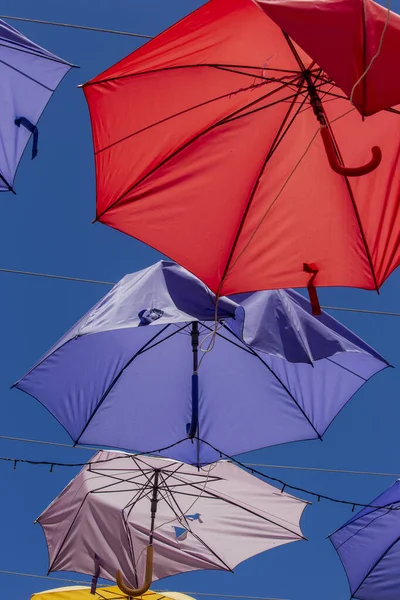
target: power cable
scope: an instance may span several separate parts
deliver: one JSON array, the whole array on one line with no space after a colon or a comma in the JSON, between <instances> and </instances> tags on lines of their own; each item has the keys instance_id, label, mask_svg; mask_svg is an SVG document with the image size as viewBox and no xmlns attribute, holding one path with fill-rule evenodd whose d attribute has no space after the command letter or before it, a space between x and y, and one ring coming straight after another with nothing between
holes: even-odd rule
<instances>
[{"instance_id":1,"label":"power cable","mask_svg":"<svg viewBox=\"0 0 400 600\"><path fill-rule=\"evenodd\" d=\"M323 494L308 490L307 489L289 484L279 478L273 477L264 473L253 467L249 467L244 463L218 449L210 443L205 440L194 438L207 446L219 454L221 458L228 460L253 474L260 476L262 478L272 482L281 486L281 492L283 493L286 488L298 492L314 497L319 503L322 499L330 502L352 506L352 511L353 513L356 507L367 507L380 509L384 508L388 510L400 510L400 505L395 507L394 504L390 506L381 506L370 504L365 504L348 500L344 500Z\"/></svg>"},{"instance_id":2,"label":"power cable","mask_svg":"<svg viewBox=\"0 0 400 600\"><path fill-rule=\"evenodd\" d=\"M11 269L0 268L0 272L12 274L26 275L29 276L45 278L76 282L103 285L111 286L115 285L115 282L102 281L82 278L64 276L37 272L24 271Z\"/></svg>"},{"instance_id":3,"label":"power cable","mask_svg":"<svg viewBox=\"0 0 400 600\"><path fill-rule=\"evenodd\" d=\"M75 277L71 277L53 274L34 272L12 269L0 268L0 272L8 274L15 274L59 280L74 282L86 283L90 284L112 286L116 284L116 282L112 282L100 280L95 280ZM356 313L360 313L384 316L400 317L400 313L385 311L380 311L345 307L321 306L321 309L335 311L343 311Z\"/></svg>"},{"instance_id":4,"label":"power cable","mask_svg":"<svg viewBox=\"0 0 400 600\"><path fill-rule=\"evenodd\" d=\"M400 478L400 473L391 473L379 472L336 469L331 469L319 467L307 467L287 465L282 465L259 463L243 463L245 467L249 468L253 467L262 468L281 469L303 471L339 474L368 476L389 477L395 477ZM31 443L41 445L47 445L57 447L61 447L73 449L92 451L98 451L99 447L81 446L74 446L69 444L40 440L36 440L17 437L6 436L0 435L0 440L13 441L24 443Z\"/></svg>"},{"instance_id":5,"label":"power cable","mask_svg":"<svg viewBox=\"0 0 400 600\"><path fill-rule=\"evenodd\" d=\"M286 600L288 599L271 598L242 595L234 595L219 593L208 593L200 592L186 591L180 593L188 595L210 597L216 597L241 600ZM44 579L76 584L90 586L91 582L87 581L69 579L56 577L19 572L4 570L0 570L0 574L3 574L17 576ZM162 594L167 594L173 591L163 590L158 590L152 589L152 591Z\"/></svg>"},{"instance_id":6,"label":"power cable","mask_svg":"<svg viewBox=\"0 0 400 600\"><path fill-rule=\"evenodd\" d=\"M42 440L36 440L17 437L8 436L4 436L0 435L0 439L9 441L13 441L27 443L32 443L42 445L48 445L58 447L63 447L73 449L89 450L98 451L99 449L98 447L82 446L77 447L72 445L73 444L60 443Z\"/></svg>"},{"instance_id":7,"label":"power cable","mask_svg":"<svg viewBox=\"0 0 400 600\"><path fill-rule=\"evenodd\" d=\"M0 15L0 18L10 20L26 22L39 24L55 26L81 30L98 32L112 34L121 35L140 38L147 39L153 39L154 36L143 34L123 31L108 29L98 28L73 24L40 20L22 17L11 16L7 15Z\"/></svg>"},{"instance_id":8,"label":"power cable","mask_svg":"<svg viewBox=\"0 0 400 600\"><path fill-rule=\"evenodd\" d=\"M246 470L252 474L258 475L262 478L281 486L281 492L288 489L308 495L316 498L318 502L324 500L335 503L351 506L353 511L358 507L384 508L388 510L400 510L400 506L380 506L351 501L337 498L303 488L286 482L279 478L273 477L253 467L250 467L225 453L222 452L206 441L198 438L192 438L210 447L216 452L220 454L220 457L228 460ZM55 467L84 467L90 464L90 460L85 462L77 463L67 463L55 461L44 461L7 457L0 456L0 461L12 463L15 471L18 464L25 464L35 466L48 466L51 474ZM187 439L186 437L185 440L181 440L165 448L155 450L151 452L130 454L125 455L128 460L132 455L137 456L142 456L150 454L154 455L178 445ZM95 463L108 463L114 460L114 458L106 458L108 459L99 460Z\"/></svg>"}]
</instances>

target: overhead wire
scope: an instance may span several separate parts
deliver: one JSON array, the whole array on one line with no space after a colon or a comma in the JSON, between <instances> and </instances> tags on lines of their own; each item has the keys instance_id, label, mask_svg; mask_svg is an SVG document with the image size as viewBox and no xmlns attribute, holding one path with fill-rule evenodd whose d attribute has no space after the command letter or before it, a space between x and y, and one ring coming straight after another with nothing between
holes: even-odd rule
<instances>
[{"instance_id":1,"label":"overhead wire","mask_svg":"<svg viewBox=\"0 0 400 600\"><path fill-rule=\"evenodd\" d=\"M62 582L78 584L85 585L90 585L89 581L76 580L72 579L55 577L52 577L45 575L34 574L14 571L4 570L0 570L0 574L12 575L15 576L28 577L58 581Z\"/></svg>"},{"instance_id":2,"label":"overhead wire","mask_svg":"<svg viewBox=\"0 0 400 600\"><path fill-rule=\"evenodd\" d=\"M116 285L116 282L90 279L52 274L13 269L0 268L0 273L22 275L49 279L83 283L98 285L112 286ZM400 313L387 311L381 311L348 307L338 307L321 305L321 308L325 310L351 312L355 313L368 314L383 316L400 317Z\"/></svg>"},{"instance_id":3,"label":"overhead wire","mask_svg":"<svg viewBox=\"0 0 400 600\"><path fill-rule=\"evenodd\" d=\"M343 307L321 306L321 308L325 310L341 311L358 313L362 313L376 315L385 316L400 317L400 313L393 312L387 311L380 311L374 310Z\"/></svg>"},{"instance_id":4,"label":"overhead wire","mask_svg":"<svg viewBox=\"0 0 400 600\"><path fill-rule=\"evenodd\" d=\"M284 469L289 470L302 471L317 472L333 474L340 474L353 475L368 476L391 477L396 477L400 478L400 473L389 473L369 471L346 470L342 469L331 469L319 467L307 467L287 465L280 465L257 463L243 463L244 466L250 468L254 467L261 468Z\"/></svg>"},{"instance_id":5,"label":"overhead wire","mask_svg":"<svg viewBox=\"0 0 400 600\"><path fill-rule=\"evenodd\" d=\"M209 597L217 597L237 599L258 600L285 600L283 599L273 598L269 598L254 596L231 595L214 593L194 592L191 591L187 592L181 592L189 595L193 595ZM158 590L154 590L155 592L160 591ZM169 593L166 590L165 593Z\"/></svg>"},{"instance_id":6,"label":"overhead wire","mask_svg":"<svg viewBox=\"0 0 400 600\"><path fill-rule=\"evenodd\" d=\"M81 446L77 447L70 444L54 442L42 440L37 440L17 437L0 435L0 440L14 441L24 443L30 443L42 445L48 445L58 447L73 448L71 449L92 450L97 451L98 448L86 446Z\"/></svg>"},{"instance_id":7,"label":"overhead wire","mask_svg":"<svg viewBox=\"0 0 400 600\"><path fill-rule=\"evenodd\" d=\"M340 499L327 495L308 490L299 486L295 486L287 483L281 479L266 474L253 467L248 467L243 463L237 459L221 451L208 441L197 439L214 451L219 453L220 457L230 461L240 467L248 471L252 474L257 475L264 479L272 482L281 486L281 491L282 493L287 489L302 493L317 498L318 503L322 499L330 502L352 506L352 511L353 513L356 507L367 507L380 509L384 508L390 511L393 510L400 510L400 503L398 507L390 506L380 506L371 504L367 504Z\"/></svg>"},{"instance_id":8,"label":"overhead wire","mask_svg":"<svg viewBox=\"0 0 400 600\"><path fill-rule=\"evenodd\" d=\"M85 283L111 286L115 285L115 282L88 279L75 277L71 277L59 275L49 274L37 272L26 271L11 269L0 268L0 272L12 274L16 274L37 277L52 279L68 281Z\"/></svg>"},{"instance_id":9,"label":"overhead wire","mask_svg":"<svg viewBox=\"0 0 400 600\"><path fill-rule=\"evenodd\" d=\"M287 489L302 493L317 499L319 501L324 500L338 504L343 504L352 507L352 512L358 507L384 508L388 510L400 510L400 506L381 506L337 498L301 487L293 485L280 479L267 474L252 466L248 466L237 459L227 454L222 452L206 441L199 438L192 438L212 448L215 452L219 453L220 457L230 461L251 473L280 486L282 494ZM85 462L73 463L69 463L54 461L25 459L0 456L0 462L5 462L12 463L15 471L18 464L25 464L33 466L45 466L49 467L49 473L52 473L55 467L84 467L90 464L91 460ZM132 456L144 456L149 454L154 455L176 446L188 439L186 438L167 447L149 452L128 454L118 457L130 459ZM116 459L114 457L97 460L96 463L108 463Z\"/></svg>"},{"instance_id":10,"label":"overhead wire","mask_svg":"<svg viewBox=\"0 0 400 600\"><path fill-rule=\"evenodd\" d=\"M153 39L154 36L143 34L123 31L85 26L67 23L48 21L15 16L5 15L0 15L0 18L10 20L26 22L30 23L48 25L88 31L120 35L140 38L145 39Z\"/></svg>"},{"instance_id":11,"label":"overhead wire","mask_svg":"<svg viewBox=\"0 0 400 600\"><path fill-rule=\"evenodd\" d=\"M318 472L325 473L366 476L387 477L396 477L400 478L400 473L394 473L371 471L345 470L343 469L332 469L320 467L310 467L290 465L281 465L262 463L253 463L243 462L244 466L249 468L253 467L262 468L280 469L300 471ZM98 451L99 447L81 446L74 446L70 444L24 438L0 435L0 440L20 442L21 443L29 443L41 445L47 445L56 447L60 447L77 450Z\"/></svg>"},{"instance_id":12,"label":"overhead wire","mask_svg":"<svg viewBox=\"0 0 400 600\"><path fill-rule=\"evenodd\" d=\"M33 578L46 579L50 581L57 581L82 585L86 585L90 586L91 581L75 580L74 579L55 577L46 575L42 575L6 570L0 570L0 574L12 575L13 576L29 577ZM288 599L271 598L255 596L241 595L235 595L220 593L210 593L189 591L179 592L188 595L192 595L208 597L217 597L241 600L286 600ZM152 589L153 592L164 594L173 593L172 590L160 590Z\"/></svg>"}]
</instances>

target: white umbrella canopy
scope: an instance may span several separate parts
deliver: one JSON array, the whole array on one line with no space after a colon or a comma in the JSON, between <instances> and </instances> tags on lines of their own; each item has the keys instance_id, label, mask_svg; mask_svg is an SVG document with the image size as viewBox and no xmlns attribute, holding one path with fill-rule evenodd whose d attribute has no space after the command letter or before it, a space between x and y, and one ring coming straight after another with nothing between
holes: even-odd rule
<instances>
[{"instance_id":1,"label":"white umbrella canopy","mask_svg":"<svg viewBox=\"0 0 400 600\"><path fill-rule=\"evenodd\" d=\"M168 576L188 571L206 569L232 570L239 563L256 554L287 543L304 539L300 526L300 520L307 503L260 480L228 461L219 461L199 469L173 460L100 450L44 512L38 520L44 531L48 547L50 563L49 571L75 571L115 581L119 569L123 577L118 580L122 589L131 595L140 593L154 581Z\"/></svg>"}]
</instances>

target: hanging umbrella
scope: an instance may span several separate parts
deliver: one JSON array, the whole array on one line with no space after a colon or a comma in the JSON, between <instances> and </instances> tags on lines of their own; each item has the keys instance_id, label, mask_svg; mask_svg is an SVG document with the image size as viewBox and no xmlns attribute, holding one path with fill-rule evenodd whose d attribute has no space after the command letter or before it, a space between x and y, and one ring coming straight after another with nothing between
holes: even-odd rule
<instances>
[{"instance_id":1,"label":"hanging umbrella","mask_svg":"<svg viewBox=\"0 0 400 600\"><path fill-rule=\"evenodd\" d=\"M221 455L208 444L230 455L291 441L320 438L353 394L373 375L387 366L387 361L330 316L311 317L309 302L295 291L267 291L219 299L217 331L214 323L215 297L202 282L179 266L169 262L159 262L154 266L124 278L45 355L16 385L40 401L65 428L76 444L99 445L144 452L150 452L173 445L162 454L193 464L201 464L217 460ZM212 351L204 352L214 343Z\"/></svg>"},{"instance_id":2,"label":"hanging umbrella","mask_svg":"<svg viewBox=\"0 0 400 600\"><path fill-rule=\"evenodd\" d=\"M94 142L97 192L96 219L156 248L198 276L218 295L287 287L346 286L377 290L399 263L400 196L398 171L400 124L399 110L394 108L363 120L340 87L251 0L212 0L174 26L83 86L90 112ZM312 293L315 314L319 311L316 296ZM374 157L368 162L372 145Z\"/></svg>"},{"instance_id":3,"label":"hanging umbrella","mask_svg":"<svg viewBox=\"0 0 400 600\"><path fill-rule=\"evenodd\" d=\"M49 553L49 572L67 570L93 575L95 583L98 577L117 581L122 591L131 596L143 594L149 587L152 581L183 572L208 569L230 571L240 563L254 555L284 544L304 539L300 527L300 519L307 503L281 491L249 474L230 462L221 461L199 469L174 461L152 457L142 457L112 452L99 451L94 457L69 484L38 519L45 535Z\"/></svg>"},{"instance_id":4,"label":"hanging umbrella","mask_svg":"<svg viewBox=\"0 0 400 600\"><path fill-rule=\"evenodd\" d=\"M32 158L36 157L38 142L38 130L37 125L40 117L47 104L58 85L73 65L59 58L31 41L4 21L0 20L0 78L1 82L0 97L1 110L0 115L0 191L14 191L14 179L19 162L31 136L33 136Z\"/></svg>"},{"instance_id":5,"label":"hanging umbrella","mask_svg":"<svg viewBox=\"0 0 400 600\"><path fill-rule=\"evenodd\" d=\"M400 16L371 0L274 0L257 0L259 5L271 19L311 56L319 65L352 100L361 114L366 116L400 104L400 80L393 75L397 68L397 57L400 52Z\"/></svg>"},{"instance_id":6,"label":"hanging umbrella","mask_svg":"<svg viewBox=\"0 0 400 600\"><path fill-rule=\"evenodd\" d=\"M67 587L57 588L33 594L30 600L120 600L129 600L129 597L125 594L116 586L110 587L103 587L93 590L89 587L75 586L69 586ZM194 600L193 598L184 594L176 592L159 592L147 591L142 596L142 600L162 600L166 599L179 600Z\"/></svg>"},{"instance_id":7,"label":"hanging umbrella","mask_svg":"<svg viewBox=\"0 0 400 600\"><path fill-rule=\"evenodd\" d=\"M370 506L363 509L338 530L329 537L340 558L347 575L351 592L351 597L360 600L398 600L400 586L400 481L399 480L372 502Z\"/></svg>"}]
</instances>

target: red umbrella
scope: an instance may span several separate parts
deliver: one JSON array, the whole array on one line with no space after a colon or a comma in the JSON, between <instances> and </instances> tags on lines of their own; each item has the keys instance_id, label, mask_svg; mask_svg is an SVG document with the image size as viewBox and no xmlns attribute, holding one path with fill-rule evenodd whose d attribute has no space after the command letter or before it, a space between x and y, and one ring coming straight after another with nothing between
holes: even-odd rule
<instances>
[{"instance_id":1,"label":"red umbrella","mask_svg":"<svg viewBox=\"0 0 400 600\"><path fill-rule=\"evenodd\" d=\"M270 18L312 57L348 96L353 95L352 100L362 115L367 116L400 103L400 78L392 75L398 71L398 57L400 53L400 16L369 0L258 0L259 4Z\"/></svg>"},{"instance_id":2,"label":"red umbrella","mask_svg":"<svg viewBox=\"0 0 400 600\"><path fill-rule=\"evenodd\" d=\"M218 295L265 289L309 286L316 313L318 309L314 286L348 286L377 290L400 261L400 226L398 165L400 158L400 111L393 108L363 119L328 74L304 53L252 0L212 0L84 86L92 121L97 179L97 202L96 219L155 247L201 278ZM373 145L373 158L368 162Z\"/></svg>"}]
</instances>

